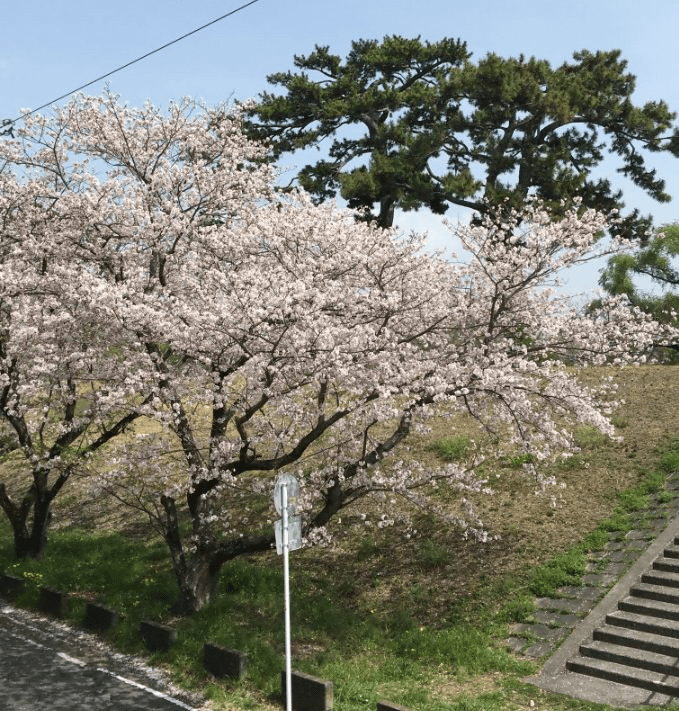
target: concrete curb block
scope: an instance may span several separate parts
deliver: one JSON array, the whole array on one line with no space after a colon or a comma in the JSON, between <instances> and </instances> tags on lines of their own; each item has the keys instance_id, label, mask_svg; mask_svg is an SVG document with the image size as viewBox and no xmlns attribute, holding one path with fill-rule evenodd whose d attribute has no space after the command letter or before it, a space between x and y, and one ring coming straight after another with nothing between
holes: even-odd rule
<instances>
[{"instance_id":1,"label":"concrete curb block","mask_svg":"<svg viewBox=\"0 0 679 711\"><path fill-rule=\"evenodd\" d=\"M58 618L63 618L67 615L68 609L68 596L65 592L46 586L40 588L38 607L40 611Z\"/></svg>"},{"instance_id":2,"label":"concrete curb block","mask_svg":"<svg viewBox=\"0 0 679 711\"><path fill-rule=\"evenodd\" d=\"M292 671L291 679L292 693L292 706L295 711L330 711L333 707L333 686L332 682L322 680L304 673ZM287 687L286 682L286 674L284 670L281 674L281 685L282 697L286 698Z\"/></svg>"},{"instance_id":3,"label":"concrete curb block","mask_svg":"<svg viewBox=\"0 0 679 711\"><path fill-rule=\"evenodd\" d=\"M4 596L11 600L14 600L24 586L24 579L18 576L13 575L6 573L0 574L0 595Z\"/></svg>"},{"instance_id":4,"label":"concrete curb block","mask_svg":"<svg viewBox=\"0 0 679 711\"><path fill-rule=\"evenodd\" d=\"M209 643L205 643L203 650L203 664L206 670L216 677L225 677L239 679L245 672L248 665L248 657L245 653L214 644Z\"/></svg>"},{"instance_id":5,"label":"concrete curb block","mask_svg":"<svg viewBox=\"0 0 679 711\"><path fill-rule=\"evenodd\" d=\"M118 620L118 613L112 609L93 603L87 603L86 610L82 625L86 629L98 632L105 632L115 626Z\"/></svg>"},{"instance_id":6,"label":"concrete curb block","mask_svg":"<svg viewBox=\"0 0 679 711\"><path fill-rule=\"evenodd\" d=\"M158 623L152 621L144 620L139 624L139 631L148 650L152 652L167 652L176 640L177 636L177 632L174 628Z\"/></svg>"},{"instance_id":7,"label":"concrete curb block","mask_svg":"<svg viewBox=\"0 0 679 711\"><path fill-rule=\"evenodd\" d=\"M376 711L408 711L410 710L404 707L394 704L388 701L380 701L377 703L377 707Z\"/></svg>"}]
</instances>

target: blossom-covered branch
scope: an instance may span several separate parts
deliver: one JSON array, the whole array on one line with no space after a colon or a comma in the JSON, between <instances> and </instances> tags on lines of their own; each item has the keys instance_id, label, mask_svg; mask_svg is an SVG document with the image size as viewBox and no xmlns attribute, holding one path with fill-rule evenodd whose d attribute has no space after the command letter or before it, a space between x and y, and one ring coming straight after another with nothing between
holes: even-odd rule
<instances>
[{"instance_id":1,"label":"blossom-covered branch","mask_svg":"<svg viewBox=\"0 0 679 711\"><path fill-rule=\"evenodd\" d=\"M472 472L452 465L429 471L402 454L410 432L442 408L466 411L540 460L573 446L567 423L585 422L613 436L600 395L580 384L567 365L633 361L662 336L662 328L620 300L607 302L598 314L582 315L549 288L560 269L590 256L607 224L604 216L575 208L556 221L537 204L480 225L454 228L471 258L464 267L424 253L421 235L404 236L360 221L332 205L315 206L304 193L277 194L273 170L262 161L263 150L242 136L239 112L181 101L164 112L150 105L134 110L109 96L77 98L48 118L32 115L3 148L2 248L3 296L2 408L26 415L31 408L47 407L42 431L39 416L23 420L32 437L51 434L81 452L106 443L106 460L97 473L98 486L146 512L169 546L185 611L197 610L215 596L221 565L235 556L267 549L273 543L271 489L278 471L294 472L302 481L301 510L308 539L316 538L341 510L366 496L390 492L413 505L429 506L427 488L446 484L459 493L466 515L442 512L469 534L485 535L463 496L487 488ZM149 426L143 432L133 427L142 417Z\"/></svg>"}]
</instances>

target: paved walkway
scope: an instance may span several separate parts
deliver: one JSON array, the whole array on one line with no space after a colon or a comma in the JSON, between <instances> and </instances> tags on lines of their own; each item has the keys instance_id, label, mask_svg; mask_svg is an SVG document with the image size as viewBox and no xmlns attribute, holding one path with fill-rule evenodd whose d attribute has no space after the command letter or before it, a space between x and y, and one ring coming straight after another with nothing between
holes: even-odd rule
<instances>
[{"instance_id":1,"label":"paved walkway","mask_svg":"<svg viewBox=\"0 0 679 711\"><path fill-rule=\"evenodd\" d=\"M669 697L654 695L648 692L566 671L565 662L576 655L580 645L615 607L632 585L674 537L679 534L679 499L676 495L669 503L661 504L656 501L646 510L635 514L635 527L622 537L612 534L604 550L590 554L587 573L584 577L582 586L560 588L557 598L537 598L534 619L529 622L513 625L508 643L516 652L527 657L546 660L541 672L528 680L541 688L558 692L582 699L624 708L636 708L642 705L665 705L671 701ZM679 482L673 481L667 486L679 495Z\"/></svg>"},{"instance_id":2,"label":"paved walkway","mask_svg":"<svg viewBox=\"0 0 679 711\"><path fill-rule=\"evenodd\" d=\"M161 676L135 658L115 653L93 635L70 629L65 625L4 604L0 606L0 711L155 711L194 711L195 707L187 698L180 699Z\"/></svg>"}]
</instances>

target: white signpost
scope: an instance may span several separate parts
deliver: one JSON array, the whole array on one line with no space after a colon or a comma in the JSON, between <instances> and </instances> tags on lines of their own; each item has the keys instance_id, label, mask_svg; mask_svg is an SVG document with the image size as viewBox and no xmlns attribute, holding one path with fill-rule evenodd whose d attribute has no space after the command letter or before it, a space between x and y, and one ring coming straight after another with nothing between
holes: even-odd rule
<instances>
[{"instance_id":1,"label":"white signpost","mask_svg":"<svg viewBox=\"0 0 679 711\"><path fill-rule=\"evenodd\" d=\"M275 522L275 531L277 554L283 554L284 566L284 593L286 676L286 711L292 711L291 666L290 600L289 585L289 551L299 549L302 543L301 528L301 517L296 515L299 492L299 483L295 477L285 473L277 478L274 489L274 502L277 512L281 515L281 519Z\"/></svg>"}]
</instances>

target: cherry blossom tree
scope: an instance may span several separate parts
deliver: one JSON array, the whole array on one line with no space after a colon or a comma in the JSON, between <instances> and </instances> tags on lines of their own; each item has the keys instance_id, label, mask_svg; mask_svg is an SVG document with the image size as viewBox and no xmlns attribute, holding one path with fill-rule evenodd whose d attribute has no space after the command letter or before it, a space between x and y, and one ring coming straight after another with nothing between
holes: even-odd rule
<instances>
[{"instance_id":1,"label":"cherry blossom tree","mask_svg":"<svg viewBox=\"0 0 679 711\"><path fill-rule=\"evenodd\" d=\"M179 587L179 610L195 612L215 597L222 565L237 556L269 550L273 543L273 481L280 472L294 473L302 483L298 507L309 543L327 538L326 525L341 511L368 496L399 498L408 506L432 506L431 488L442 485L460 493L460 510L440 512L468 535L483 537L485 529L463 497L486 486L473 471L453 464L430 470L410 458L403 446L409 434L439 411L465 411L539 461L574 447L568 424L587 423L613 437L603 398L607 384L591 390L580 384L569 365L639 360L665 329L621 299L605 301L598 312L582 315L548 287L561 269L596 256L607 218L591 210L573 208L556 222L537 204L474 227L452 227L469 256L461 265L425 253L421 236L403 236L356 219L331 205L315 206L304 193L279 194L262 149L243 137L239 112L181 101L164 112L150 105L134 110L108 96L77 98L49 118L31 116L4 150L9 196L23 207L25 194L36 191L35 212L8 208L2 240L21 265L20 290L3 292L8 308L3 348L35 350L31 387L12 383L8 355L3 354L5 409L29 398L48 409L44 429L81 444L63 468L107 444L105 463L97 467L97 487L144 512L167 543ZM25 328L22 308L43 320ZM39 428L39 419L25 417L26 427ZM64 399L43 403L55 391ZM42 216L46 221L39 231L32 225ZM2 269L20 269L6 260ZM392 522L384 509L381 524Z\"/></svg>"},{"instance_id":2,"label":"cherry blossom tree","mask_svg":"<svg viewBox=\"0 0 679 711\"><path fill-rule=\"evenodd\" d=\"M123 363L110 355L112 333L91 302L90 289L97 287L81 264L73 264L63 244L83 229L75 215L82 215L81 199L53 181L31 179L27 174L25 184L20 185L5 163L0 170L0 417L14 436L6 439L13 444L3 462L3 479L0 483L0 505L12 527L16 557L41 557L46 543L52 502L75 471L82 471L87 458L120 433L139 415L132 403L133 390L125 386Z\"/></svg>"}]
</instances>

